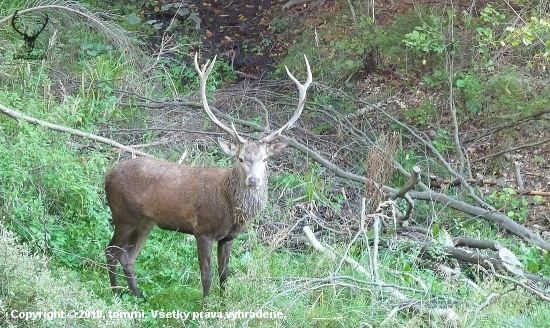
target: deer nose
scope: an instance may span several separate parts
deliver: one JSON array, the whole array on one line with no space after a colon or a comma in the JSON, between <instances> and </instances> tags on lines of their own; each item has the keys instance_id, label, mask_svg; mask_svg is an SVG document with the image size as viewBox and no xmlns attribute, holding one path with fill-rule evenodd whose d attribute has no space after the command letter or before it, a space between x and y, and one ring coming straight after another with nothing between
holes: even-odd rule
<instances>
[{"instance_id":1,"label":"deer nose","mask_svg":"<svg viewBox=\"0 0 550 328\"><path fill-rule=\"evenodd\" d=\"M250 177L248 178L247 179L247 186L250 187L257 188L261 186L262 184L262 182L260 178Z\"/></svg>"}]
</instances>

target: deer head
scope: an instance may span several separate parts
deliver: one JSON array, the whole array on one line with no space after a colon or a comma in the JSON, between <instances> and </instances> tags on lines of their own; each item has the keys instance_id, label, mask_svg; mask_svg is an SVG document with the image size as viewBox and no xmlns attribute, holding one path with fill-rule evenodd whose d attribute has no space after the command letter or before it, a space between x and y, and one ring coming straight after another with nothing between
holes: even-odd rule
<instances>
[{"instance_id":1,"label":"deer head","mask_svg":"<svg viewBox=\"0 0 550 328\"><path fill-rule=\"evenodd\" d=\"M298 105L293 115L289 121L280 128L257 142L247 140L238 134L233 123L230 128L220 122L212 112L208 103L206 92L206 85L208 77L214 66L217 56L211 62L207 62L201 70L198 61L198 55L196 52L194 60L195 68L200 77L200 91L203 107L210 120L237 142L237 144L232 143L219 138L218 142L222 150L227 154L236 156L239 169L239 173L246 186L250 188L258 188L265 184L265 179L266 161L269 156L276 155L286 147L286 143L282 142L275 142L281 134L293 125L300 116L304 108L307 90L312 82L312 74L310 66L306 56L304 55L307 71L307 81L302 85L290 72L286 66L285 67L288 76L297 86L299 93Z\"/></svg>"}]
</instances>

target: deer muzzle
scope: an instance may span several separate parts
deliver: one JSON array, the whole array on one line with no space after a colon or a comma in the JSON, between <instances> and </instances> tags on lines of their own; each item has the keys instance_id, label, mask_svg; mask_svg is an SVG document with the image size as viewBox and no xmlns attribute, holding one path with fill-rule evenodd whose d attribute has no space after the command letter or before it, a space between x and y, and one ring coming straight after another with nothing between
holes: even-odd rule
<instances>
[{"instance_id":1,"label":"deer muzzle","mask_svg":"<svg viewBox=\"0 0 550 328\"><path fill-rule=\"evenodd\" d=\"M248 177L246 180L246 186L252 189L256 189L262 186L262 180L261 178L253 177Z\"/></svg>"}]
</instances>

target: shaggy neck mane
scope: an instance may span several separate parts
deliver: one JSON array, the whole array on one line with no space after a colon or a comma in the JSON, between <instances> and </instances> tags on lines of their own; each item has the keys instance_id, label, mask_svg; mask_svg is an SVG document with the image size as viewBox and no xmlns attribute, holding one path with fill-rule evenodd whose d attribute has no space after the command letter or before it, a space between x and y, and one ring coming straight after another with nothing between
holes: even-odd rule
<instances>
[{"instance_id":1,"label":"shaggy neck mane","mask_svg":"<svg viewBox=\"0 0 550 328\"><path fill-rule=\"evenodd\" d=\"M268 196L268 189L267 185L268 173L266 168L263 178L264 184L257 189L252 189L245 186L244 182L241 183L238 170L234 167L231 172L225 189L227 192L227 197L231 200L230 204L235 204L233 209L231 209L233 214L235 223L247 223L255 217L266 205Z\"/></svg>"}]
</instances>

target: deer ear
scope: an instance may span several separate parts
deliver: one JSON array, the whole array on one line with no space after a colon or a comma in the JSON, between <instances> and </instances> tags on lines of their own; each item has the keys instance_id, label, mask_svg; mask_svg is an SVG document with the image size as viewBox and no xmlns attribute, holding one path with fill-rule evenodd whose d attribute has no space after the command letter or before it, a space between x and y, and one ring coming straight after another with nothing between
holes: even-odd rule
<instances>
[{"instance_id":1,"label":"deer ear","mask_svg":"<svg viewBox=\"0 0 550 328\"><path fill-rule=\"evenodd\" d=\"M218 138L217 140L220 147L225 153L232 156L236 154L238 150L238 146L228 141Z\"/></svg>"},{"instance_id":2,"label":"deer ear","mask_svg":"<svg viewBox=\"0 0 550 328\"><path fill-rule=\"evenodd\" d=\"M280 142L276 143L269 144L267 148L268 154L270 156L278 155L283 149L287 147L287 143L285 142Z\"/></svg>"}]
</instances>

